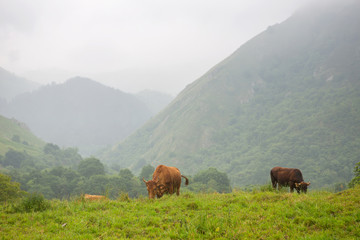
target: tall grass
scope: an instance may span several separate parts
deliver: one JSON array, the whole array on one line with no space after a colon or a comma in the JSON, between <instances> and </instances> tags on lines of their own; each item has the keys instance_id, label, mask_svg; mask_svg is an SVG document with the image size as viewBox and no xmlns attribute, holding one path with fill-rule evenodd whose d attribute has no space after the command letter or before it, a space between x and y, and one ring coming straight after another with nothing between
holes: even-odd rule
<instances>
[{"instance_id":1,"label":"tall grass","mask_svg":"<svg viewBox=\"0 0 360 240\"><path fill-rule=\"evenodd\" d=\"M89 202L76 199L69 201L51 201L51 208L41 212L7 213L5 204L1 206L0 217L0 233L2 239L117 239L121 238L144 239L278 239L360 239L360 187L339 193L319 192L314 191L307 194L294 194L270 191L260 191L246 192L238 191L227 194L202 194L186 193L179 196L165 196L160 199L150 200L146 198L130 199L123 194L116 200L107 200L95 202Z\"/></svg>"}]
</instances>

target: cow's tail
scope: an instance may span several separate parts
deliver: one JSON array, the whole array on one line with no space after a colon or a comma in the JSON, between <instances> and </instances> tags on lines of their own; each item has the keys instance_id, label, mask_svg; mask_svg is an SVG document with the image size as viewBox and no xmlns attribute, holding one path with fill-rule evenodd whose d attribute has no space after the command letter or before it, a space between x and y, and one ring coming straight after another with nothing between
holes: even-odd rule
<instances>
[{"instance_id":1,"label":"cow's tail","mask_svg":"<svg viewBox=\"0 0 360 240\"><path fill-rule=\"evenodd\" d=\"M270 173L272 185L274 189L276 189L277 181L274 175L273 170L271 170Z\"/></svg>"},{"instance_id":2,"label":"cow's tail","mask_svg":"<svg viewBox=\"0 0 360 240\"><path fill-rule=\"evenodd\" d=\"M186 179L185 185L188 185L189 183L189 182L188 178L182 175L180 176Z\"/></svg>"}]
</instances>

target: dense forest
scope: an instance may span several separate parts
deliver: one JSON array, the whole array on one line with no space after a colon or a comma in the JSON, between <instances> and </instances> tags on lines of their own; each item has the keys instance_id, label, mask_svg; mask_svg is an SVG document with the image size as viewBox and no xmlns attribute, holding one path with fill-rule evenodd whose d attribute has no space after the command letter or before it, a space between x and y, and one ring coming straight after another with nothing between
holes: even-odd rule
<instances>
[{"instance_id":1,"label":"dense forest","mask_svg":"<svg viewBox=\"0 0 360 240\"><path fill-rule=\"evenodd\" d=\"M43 149L43 155L40 157L29 156L26 152L21 152L11 149L3 156L0 155L0 165L2 178L6 180L5 176L9 176L13 182L19 183L22 191L33 193L39 193L50 199L69 199L75 196L79 196L85 193L99 195L105 195L110 198L114 199L118 197L123 193L132 198L143 196L147 196L147 190L141 178L151 179L155 168L150 165L144 166L139 176L135 176L129 169L112 169L108 168L96 158L92 157L83 159L74 148L61 149L55 144L47 143ZM183 186L182 191L227 193L232 191L229 180L226 174L221 172L214 168L209 169L198 173L193 177L189 176L192 183L188 189Z\"/></svg>"}]
</instances>

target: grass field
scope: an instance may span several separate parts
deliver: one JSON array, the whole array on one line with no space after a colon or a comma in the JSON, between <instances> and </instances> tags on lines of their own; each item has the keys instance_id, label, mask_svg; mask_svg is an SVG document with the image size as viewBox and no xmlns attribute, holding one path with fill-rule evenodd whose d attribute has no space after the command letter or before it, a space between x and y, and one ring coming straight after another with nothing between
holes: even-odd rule
<instances>
[{"instance_id":1,"label":"grass field","mask_svg":"<svg viewBox=\"0 0 360 240\"><path fill-rule=\"evenodd\" d=\"M14 212L11 204L1 204L0 221L0 239L120 239L124 238L139 239L360 239L360 187L356 188L337 193L312 191L307 194L296 194L258 191L250 192L235 192L228 194L202 194L184 193L179 196L165 196L161 199L151 200L146 198L130 199L125 195L121 195L117 200L107 200L96 202L87 202L79 198L69 201L54 200L50 202L50 209L41 212L19 213Z\"/></svg>"}]
</instances>

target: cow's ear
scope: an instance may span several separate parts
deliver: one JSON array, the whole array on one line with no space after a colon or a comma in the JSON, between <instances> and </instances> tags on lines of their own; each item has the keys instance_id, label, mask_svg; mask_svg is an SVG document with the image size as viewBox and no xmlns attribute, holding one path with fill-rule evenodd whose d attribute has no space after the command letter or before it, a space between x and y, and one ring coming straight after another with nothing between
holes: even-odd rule
<instances>
[{"instance_id":1,"label":"cow's ear","mask_svg":"<svg viewBox=\"0 0 360 240\"><path fill-rule=\"evenodd\" d=\"M308 187L310 184L310 182L306 183L307 185Z\"/></svg>"}]
</instances>

